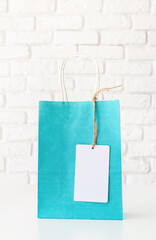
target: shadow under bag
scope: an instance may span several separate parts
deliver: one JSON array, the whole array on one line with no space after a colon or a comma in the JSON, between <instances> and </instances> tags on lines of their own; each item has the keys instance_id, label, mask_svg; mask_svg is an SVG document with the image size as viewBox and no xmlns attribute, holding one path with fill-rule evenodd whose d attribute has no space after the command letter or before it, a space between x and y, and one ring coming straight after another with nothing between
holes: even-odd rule
<instances>
[{"instance_id":1,"label":"shadow under bag","mask_svg":"<svg viewBox=\"0 0 156 240\"><path fill-rule=\"evenodd\" d=\"M70 57L63 61L61 76L61 81L63 101L39 101L39 115L38 170L38 218L73 219L123 219L122 204L122 189L121 166L121 150L120 127L120 106L118 100L100 101L96 101L96 106L95 113L97 121L98 134L97 141L97 145L109 145L110 149L109 164L108 203L74 201L74 190L75 168L76 144L82 144L91 145L93 137L93 101L69 102L64 100L65 95L67 101L67 95L65 89L63 72L65 64ZM89 59L96 63L97 75L97 79L96 90L98 90L99 80L99 73L97 63L93 58L89 57ZM77 57L75 55L71 57Z\"/></svg>"}]
</instances>

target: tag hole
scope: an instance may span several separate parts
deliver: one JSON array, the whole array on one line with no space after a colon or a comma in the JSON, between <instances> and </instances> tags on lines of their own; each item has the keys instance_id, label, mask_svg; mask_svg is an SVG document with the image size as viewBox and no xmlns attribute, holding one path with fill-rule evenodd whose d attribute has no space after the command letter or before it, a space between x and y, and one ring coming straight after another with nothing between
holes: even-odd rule
<instances>
[{"instance_id":1,"label":"tag hole","mask_svg":"<svg viewBox=\"0 0 156 240\"><path fill-rule=\"evenodd\" d=\"M94 149L93 146L92 149Z\"/></svg>"}]
</instances>

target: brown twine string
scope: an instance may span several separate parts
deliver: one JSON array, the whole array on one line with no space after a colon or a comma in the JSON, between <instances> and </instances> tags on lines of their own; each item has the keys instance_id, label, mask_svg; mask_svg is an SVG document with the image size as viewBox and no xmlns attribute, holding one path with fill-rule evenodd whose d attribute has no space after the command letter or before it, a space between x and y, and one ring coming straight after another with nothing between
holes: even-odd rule
<instances>
[{"instance_id":1,"label":"brown twine string","mask_svg":"<svg viewBox=\"0 0 156 240\"><path fill-rule=\"evenodd\" d=\"M92 99L93 103L93 118L94 132L94 139L92 144L92 148L94 149L97 141L97 125L95 117L95 104L96 98L99 93L103 91L108 91L115 88L121 87L123 85L119 85L109 88L103 88L97 91L94 95Z\"/></svg>"}]
</instances>

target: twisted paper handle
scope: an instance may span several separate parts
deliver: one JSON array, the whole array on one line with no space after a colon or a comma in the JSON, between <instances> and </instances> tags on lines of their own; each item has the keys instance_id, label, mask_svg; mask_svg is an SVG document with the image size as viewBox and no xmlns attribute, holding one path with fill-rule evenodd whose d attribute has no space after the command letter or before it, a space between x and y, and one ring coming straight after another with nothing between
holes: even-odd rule
<instances>
[{"instance_id":1,"label":"twisted paper handle","mask_svg":"<svg viewBox=\"0 0 156 240\"><path fill-rule=\"evenodd\" d=\"M94 139L92 144L92 148L94 149L97 141L97 125L95 117L95 104L96 98L99 93L103 91L108 91L115 88L121 87L123 85L119 85L109 88L103 88L97 91L94 95L92 99L93 103L93 119L94 133Z\"/></svg>"}]
</instances>

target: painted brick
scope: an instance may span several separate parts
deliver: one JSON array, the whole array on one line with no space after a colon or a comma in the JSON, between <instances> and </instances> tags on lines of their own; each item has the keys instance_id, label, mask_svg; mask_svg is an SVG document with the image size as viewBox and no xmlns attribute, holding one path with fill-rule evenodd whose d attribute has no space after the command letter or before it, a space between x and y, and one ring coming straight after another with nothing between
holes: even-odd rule
<instances>
[{"instance_id":1,"label":"painted brick","mask_svg":"<svg viewBox=\"0 0 156 240\"><path fill-rule=\"evenodd\" d=\"M60 90L60 85L59 80L57 75L52 75L54 76L48 75L50 76L41 77L37 76L39 77L28 77L28 85L30 90L37 91L42 91L51 90L49 91L56 90ZM72 80L68 80L67 82L65 79L66 84L66 88L69 89L73 89L73 84Z\"/></svg>"},{"instance_id":2,"label":"painted brick","mask_svg":"<svg viewBox=\"0 0 156 240\"><path fill-rule=\"evenodd\" d=\"M135 62L119 61L109 61L105 63L105 67L106 71L107 74L116 75L150 75L152 71L152 68L151 63L145 62L133 61Z\"/></svg>"},{"instance_id":3,"label":"painted brick","mask_svg":"<svg viewBox=\"0 0 156 240\"><path fill-rule=\"evenodd\" d=\"M150 184L154 184L156 183L156 179L155 175L143 174L139 174L138 173L131 175L132 174L127 174L126 179L126 184L129 185L135 185L137 184L141 185Z\"/></svg>"},{"instance_id":4,"label":"painted brick","mask_svg":"<svg viewBox=\"0 0 156 240\"><path fill-rule=\"evenodd\" d=\"M148 32L148 43L151 45L156 45L156 32Z\"/></svg>"},{"instance_id":5,"label":"painted brick","mask_svg":"<svg viewBox=\"0 0 156 240\"><path fill-rule=\"evenodd\" d=\"M83 13L92 13L100 11L102 5L102 1L100 0L84 0L86 1L81 0L77 1L78 0L59 0L58 3L58 10L59 12L68 13L78 13L76 12Z\"/></svg>"},{"instance_id":6,"label":"painted brick","mask_svg":"<svg viewBox=\"0 0 156 240\"><path fill-rule=\"evenodd\" d=\"M56 15L54 16L49 16L37 17L37 29L42 31L49 30L74 30L81 29L83 24L83 18L80 16L73 16L65 15L67 16L60 15Z\"/></svg>"},{"instance_id":7,"label":"painted brick","mask_svg":"<svg viewBox=\"0 0 156 240\"><path fill-rule=\"evenodd\" d=\"M0 78L0 91L22 91L26 89L26 80L22 77L11 77L9 78Z\"/></svg>"},{"instance_id":8,"label":"painted brick","mask_svg":"<svg viewBox=\"0 0 156 240\"><path fill-rule=\"evenodd\" d=\"M27 113L28 117L28 123L33 124L37 124L38 120L38 108L34 109L27 110L29 111Z\"/></svg>"},{"instance_id":9,"label":"painted brick","mask_svg":"<svg viewBox=\"0 0 156 240\"><path fill-rule=\"evenodd\" d=\"M90 15L86 15L85 20L85 28L90 29L109 29L107 30L114 29L126 29L131 27L131 22L129 18L125 16L120 16L114 15L108 16L110 15L103 15L99 14L97 15L94 14Z\"/></svg>"},{"instance_id":10,"label":"painted brick","mask_svg":"<svg viewBox=\"0 0 156 240\"><path fill-rule=\"evenodd\" d=\"M37 58L50 58L61 57L65 57L73 53L74 52L76 52L76 47L74 46L67 45L61 46L63 45L59 46L49 45L50 46L46 45L48 46L33 46L32 49L32 57Z\"/></svg>"},{"instance_id":11,"label":"painted brick","mask_svg":"<svg viewBox=\"0 0 156 240\"><path fill-rule=\"evenodd\" d=\"M129 156L136 156L134 157L139 156L156 156L156 145L155 143L151 143L148 142L144 143L129 143L128 146L128 150Z\"/></svg>"},{"instance_id":12,"label":"painted brick","mask_svg":"<svg viewBox=\"0 0 156 240\"><path fill-rule=\"evenodd\" d=\"M49 13L54 12L55 8L55 0L51 1L52 0L43 0L37 1L39 0L33 0L33 5L31 0L24 1L26 0L9 0L9 8L10 12L15 13L21 13Z\"/></svg>"},{"instance_id":13,"label":"painted brick","mask_svg":"<svg viewBox=\"0 0 156 240\"><path fill-rule=\"evenodd\" d=\"M154 126L150 126L148 127L144 127L144 139L149 141L154 140L156 140L156 127Z\"/></svg>"},{"instance_id":14,"label":"painted brick","mask_svg":"<svg viewBox=\"0 0 156 240\"><path fill-rule=\"evenodd\" d=\"M96 73L96 69L95 65L91 60L85 59L76 58L71 60L67 63L67 64L64 70L65 73L72 74L79 74L77 75L84 74L89 74ZM98 61L99 69L100 73L103 73L104 71L104 66L102 65L104 65L102 61Z\"/></svg>"},{"instance_id":15,"label":"painted brick","mask_svg":"<svg viewBox=\"0 0 156 240\"><path fill-rule=\"evenodd\" d=\"M144 124L155 124L156 120L156 111L150 110L151 111L145 110L138 110L140 111L131 109L127 110L129 109L124 109L123 111L122 109L121 116L122 124L130 124L134 125L137 124L135 125Z\"/></svg>"},{"instance_id":16,"label":"painted brick","mask_svg":"<svg viewBox=\"0 0 156 240\"><path fill-rule=\"evenodd\" d=\"M115 0L108 0L104 1L104 12L107 13L145 13L149 12L149 1L134 0L130 1L126 0L123 1L119 0L113 1Z\"/></svg>"},{"instance_id":17,"label":"painted brick","mask_svg":"<svg viewBox=\"0 0 156 240\"><path fill-rule=\"evenodd\" d=\"M0 46L0 59L15 59L28 58L29 56L29 48L26 46L12 46L8 45L10 46Z\"/></svg>"},{"instance_id":18,"label":"painted brick","mask_svg":"<svg viewBox=\"0 0 156 240\"><path fill-rule=\"evenodd\" d=\"M141 128L137 127L127 126L123 126L123 129L122 127L121 132L122 140L128 141L141 140L142 140L143 132L143 130Z\"/></svg>"},{"instance_id":19,"label":"painted brick","mask_svg":"<svg viewBox=\"0 0 156 240\"><path fill-rule=\"evenodd\" d=\"M38 180L37 174L30 174L30 184L37 184L37 178Z\"/></svg>"},{"instance_id":20,"label":"painted brick","mask_svg":"<svg viewBox=\"0 0 156 240\"><path fill-rule=\"evenodd\" d=\"M22 30L26 31L33 30L34 28L34 17L28 16L19 16L13 15L15 16L0 16L0 30L5 30L18 31L22 31Z\"/></svg>"},{"instance_id":21,"label":"painted brick","mask_svg":"<svg viewBox=\"0 0 156 240\"><path fill-rule=\"evenodd\" d=\"M17 111L1 111L0 114L0 123L9 124L22 124L26 123L26 113Z\"/></svg>"},{"instance_id":22,"label":"painted brick","mask_svg":"<svg viewBox=\"0 0 156 240\"><path fill-rule=\"evenodd\" d=\"M38 157L38 142L34 142L32 148L32 153L33 157Z\"/></svg>"},{"instance_id":23,"label":"painted brick","mask_svg":"<svg viewBox=\"0 0 156 240\"><path fill-rule=\"evenodd\" d=\"M139 15L137 16L132 16L132 23L133 29L142 30L155 30L156 28L156 16L149 15L141 16L143 15Z\"/></svg>"},{"instance_id":24,"label":"painted brick","mask_svg":"<svg viewBox=\"0 0 156 240\"><path fill-rule=\"evenodd\" d=\"M93 55L94 57L108 59L119 59L123 58L123 48L120 46L80 46L79 49L80 53L83 52L83 53Z\"/></svg>"},{"instance_id":25,"label":"painted brick","mask_svg":"<svg viewBox=\"0 0 156 240\"><path fill-rule=\"evenodd\" d=\"M124 81L125 85L125 90L128 92L143 93L147 93L156 92L156 79L152 77L126 77Z\"/></svg>"},{"instance_id":26,"label":"painted brick","mask_svg":"<svg viewBox=\"0 0 156 240\"><path fill-rule=\"evenodd\" d=\"M2 143L1 141L0 146L0 152L1 156L29 156L31 153L31 144L29 143Z\"/></svg>"},{"instance_id":27,"label":"painted brick","mask_svg":"<svg viewBox=\"0 0 156 240\"><path fill-rule=\"evenodd\" d=\"M4 42L4 33L2 32L0 32L0 44L2 45Z\"/></svg>"},{"instance_id":28,"label":"painted brick","mask_svg":"<svg viewBox=\"0 0 156 240\"><path fill-rule=\"evenodd\" d=\"M73 74L71 74L64 77L66 78L65 82L68 82L68 79L70 79L75 82L75 88L78 90L91 90L93 95L95 91L95 88L96 78L95 74L78 74L80 75ZM122 84L122 78L118 76L114 76L100 75L100 88L104 87L108 87L116 85L118 85ZM108 96L110 93L109 91L108 95L107 92L101 92L101 94L97 97L98 101L103 94L106 98L106 93ZM118 92L121 91L122 88L118 88L114 91ZM95 70L93 66L93 72L95 73ZM90 69L84 68L84 70L86 69L87 71Z\"/></svg>"},{"instance_id":29,"label":"painted brick","mask_svg":"<svg viewBox=\"0 0 156 240\"><path fill-rule=\"evenodd\" d=\"M127 151L127 144L125 142L121 142L121 150L122 156L125 156Z\"/></svg>"},{"instance_id":30,"label":"painted brick","mask_svg":"<svg viewBox=\"0 0 156 240\"><path fill-rule=\"evenodd\" d=\"M134 173L138 172L137 173L141 172L144 173L148 173L150 169L150 166L148 162L143 160L139 160L137 159L133 160L129 159L131 160L122 161L122 168L124 172L136 172Z\"/></svg>"},{"instance_id":31,"label":"painted brick","mask_svg":"<svg viewBox=\"0 0 156 240\"><path fill-rule=\"evenodd\" d=\"M1 0L0 3L0 13L3 13L7 11L7 1L5 1Z\"/></svg>"},{"instance_id":32,"label":"painted brick","mask_svg":"<svg viewBox=\"0 0 156 240\"><path fill-rule=\"evenodd\" d=\"M125 50L126 55L126 58L132 60L156 60L156 47L149 47L145 46L143 47L137 46L139 47L133 46L128 46L125 48L126 52Z\"/></svg>"},{"instance_id":33,"label":"painted brick","mask_svg":"<svg viewBox=\"0 0 156 240\"><path fill-rule=\"evenodd\" d=\"M155 13L156 13L156 1L154 0L152 1L151 2L151 6L152 14Z\"/></svg>"},{"instance_id":34,"label":"painted brick","mask_svg":"<svg viewBox=\"0 0 156 240\"><path fill-rule=\"evenodd\" d=\"M28 182L28 176L21 173L0 173L0 184L27 184Z\"/></svg>"},{"instance_id":35,"label":"painted brick","mask_svg":"<svg viewBox=\"0 0 156 240\"><path fill-rule=\"evenodd\" d=\"M52 74L56 73L57 69L57 65L56 61L51 60L47 60L43 59L44 60L32 60L26 61L20 62L22 61L16 62L12 62L11 65L11 74L14 75L21 75L25 76L34 75L40 76L41 75Z\"/></svg>"},{"instance_id":36,"label":"painted brick","mask_svg":"<svg viewBox=\"0 0 156 240\"><path fill-rule=\"evenodd\" d=\"M100 82L101 82L100 86L101 88L104 87L109 88L111 86L121 85L123 86L123 80L122 76L113 75L109 75L105 74L107 75L101 75L100 78ZM123 87L118 87L120 88L116 88L115 91L115 92L119 92L123 90L122 89ZM107 94L108 96L110 92L105 92L105 93L103 92L104 96L105 95ZM101 93L102 95L102 92Z\"/></svg>"},{"instance_id":37,"label":"painted brick","mask_svg":"<svg viewBox=\"0 0 156 240\"><path fill-rule=\"evenodd\" d=\"M152 98L152 107L155 108L156 108L156 95L153 95Z\"/></svg>"},{"instance_id":38,"label":"painted brick","mask_svg":"<svg viewBox=\"0 0 156 240\"><path fill-rule=\"evenodd\" d=\"M1 78L3 76L8 76L10 72L10 67L9 63L5 63L1 62L0 65L0 74Z\"/></svg>"},{"instance_id":39,"label":"painted brick","mask_svg":"<svg viewBox=\"0 0 156 240\"><path fill-rule=\"evenodd\" d=\"M0 128L0 139L2 139L2 128Z\"/></svg>"},{"instance_id":40,"label":"painted brick","mask_svg":"<svg viewBox=\"0 0 156 240\"><path fill-rule=\"evenodd\" d=\"M116 99L120 100L120 103L121 107L128 108L149 108L150 106L150 96L143 94L124 94L123 92L119 94L114 93L110 92L109 92L105 98L105 99L110 100L114 100L112 99L116 100Z\"/></svg>"},{"instance_id":41,"label":"painted brick","mask_svg":"<svg viewBox=\"0 0 156 240\"><path fill-rule=\"evenodd\" d=\"M19 108L36 107L38 106L40 100L51 100L51 98L50 94L41 94L35 93L37 94L31 93L22 93L18 94L8 94L7 98L7 102L9 107Z\"/></svg>"},{"instance_id":42,"label":"painted brick","mask_svg":"<svg viewBox=\"0 0 156 240\"><path fill-rule=\"evenodd\" d=\"M153 158L150 162L151 162L151 168L152 172L156 173L156 159Z\"/></svg>"},{"instance_id":43,"label":"painted brick","mask_svg":"<svg viewBox=\"0 0 156 240\"><path fill-rule=\"evenodd\" d=\"M94 93L95 89L95 85L96 79L95 75L78 75L80 76L73 74L75 75L70 75L66 77L66 82L68 82L70 80L74 81L75 85L75 89L79 91L80 90L84 91L87 90L91 90L92 92L92 96Z\"/></svg>"},{"instance_id":44,"label":"painted brick","mask_svg":"<svg viewBox=\"0 0 156 240\"><path fill-rule=\"evenodd\" d=\"M36 140L37 138L37 132L38 134L37 127L35 126L28 126L24 125L26 126L10 126L5 128L4 131L4 138L8 141L21 141L19 142L26 140Z\"/></svg>"},{"instance_id":45,"label":"painted brick","mask_svg":"<svg viewBox=\"0 0 156 240\"><path fill-rule=\"evenodd\" d=\"M0 106L4 106L5 104L5 100L4 95L0 94Z\"/></svg>"},{"instance_id":46,"label":"painted brick","mask_svg":"<svg viewBox=\"0 0 156 240\"><path fill-rule=\"evenodd\" d=\"M69 31L71 32L63 31L56 31L54 34L54 44L97 44L98 42L98 35L97 33L93 31L91 32L87 31L81 32Z\"/></svg>"},{"instance_id":47,"label":"painted brick","mask_svg":"<svg viewBox=\"0 0 156 240\"><path fill-rule=\"evenodd\" d=\"M51 32L39 31L41 32L37 31L39 32L7 32L6 37L6 42L9 44L46 44L51 43L52 39L52 34Z\"/></svg>"},{"instance_id":48,"label":"painted brick","mask_svg":"<svg viewBox=\"0 0 156 240\"><path fill-rule=\"evenodd\" d=\"M141 31L128 31L124 30L126 31L102 31L101 34L101 43L104 44L136 44L142 44L146 43L146 36L145 32Z\"/></svg>"},{"instance_id":49,"label":"painted brick","mask_svg":"<svg viewBox=\"0 0 156 240\"><path fill-rule=\"evenodd\" d=\"M27 157L29 158L11 158L7 159L7 170L10 172L29 172L27 171L36 172L37 170L37 159L35 158L31 158Z\"/></svg>"},{"instance_id":50,"label":"painted brick","mask_svg":"<svg viewBox=\"0 0 156 240\"><path fill-rule=\"evenodd\" d=\"M0 172L4 171L5 169L5 160L6 159L2 158L0 160Z\"/></svg>"}]
</instances>

